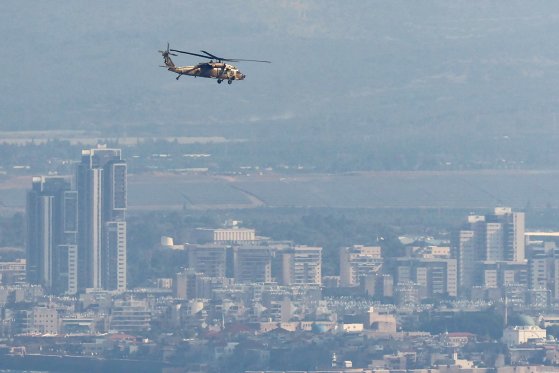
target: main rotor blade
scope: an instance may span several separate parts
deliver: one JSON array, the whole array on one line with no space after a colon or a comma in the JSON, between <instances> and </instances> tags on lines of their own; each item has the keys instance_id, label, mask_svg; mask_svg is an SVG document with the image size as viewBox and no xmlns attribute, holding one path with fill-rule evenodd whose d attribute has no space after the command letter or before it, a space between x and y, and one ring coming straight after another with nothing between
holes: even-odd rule
<instances>
[{"instance_id":1,"label":"main rotor blade","mask_svg":"<svg viewBox=\"0 0 559 373\"><path fill-rule=\"evenodd\" d=\"M204 55L203 55L195 53L183 51L180 50L170 49L170 51L186 54L192 55L208 59L210 59L212 58Z\"/></svg>"},{"instance_id":2,"label":"main rotor blade","mask_svg":"<svg viewBox=\"0 0 559 373\"><path fill-rule=\"evenodd\" d=\"M271 63L271 61L263 60L244 59L235 59L230 61L249 62L256 62L267 63Z\"/></svg>"},{"instance_id":3,"label":"main rotor blade","mask_svg":"<svg viewBox=\"0 0 559 373\"><path fill-rule=\"evenodd\" d=\"M225 60L225 59L218 57L206 51L202 50L200 51L206 54L210 57L214 59L221 60Z\"/></svg>"},{"instance_id":4,"label":"main rotor blade","mask_svg":"<svg viewBox=\"0 0 559 373\"><path fill-rule=\"evenodd\" d=\"M212 58L215 59L222 61L237 62L243 61L246 62L254 62L271 63L271 61L260 60L246 59L236 59L224 58L218 57L204 50L202 50L200 51L206 54Z\"/></svg>"}]
</instances>

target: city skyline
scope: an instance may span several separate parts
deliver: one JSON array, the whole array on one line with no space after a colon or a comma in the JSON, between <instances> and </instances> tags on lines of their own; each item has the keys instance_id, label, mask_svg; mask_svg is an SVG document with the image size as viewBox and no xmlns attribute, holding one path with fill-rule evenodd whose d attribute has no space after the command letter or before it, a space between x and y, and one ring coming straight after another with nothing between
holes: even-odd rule
<instances>
[{"instance_id":1,"label":"city skyline","mask_svg":"<svg viewBox=\"0 0 559 373\"><path fill-rule=\"evenodd\" d=\"M229 219L221 226L190 226L191 243L182 243L171 236L162 236L151 244L159 245L159 255L171 255L180 260L181 269L171 278L153 278L154 287L115 292L108 288L78 289L75 300L85 307L94 303L100 310L85 314L64 310L60 306L37 305L14 313L13 329L24 334L43 334L76 333L92 336L104 331L127 333L133 335L151 333L154 324L186 332L192 328L220 333L235 325L250 327L257 340L277 330L296 335L323 333L321 339L354 335L401 337L403 321L411 314L429 311L429 317L443 318L451 311L459 321L463 307L471 308L468 312L484 315L495 306L495 315L504 318L499 342L511 350L530 343L545 343L546 348L554 348L546 339L552 329L546 328L544 322L554 326L554 314L550 312L556 303L559 284L558 246L554 235L525 231L526 214L507 207L497 207L483 215L463 215L463 224L445 238L419 238L409 241L402 237L403 252L388 252L382 237L376 236L377 246L358 243L338 247L339 266L336 275L324 275L321 270L325 260L322 247L308 246L295 241L276 241L234 219ZM35 177L29 197L30 212L36 213L38 222L56 221L44 218L56 215L58 200L66 201L71 206L90 209L89 214L109 228L125 216L126 186L115 187L126 175L125 170L104 172L125 165L118 150L102 148L84 150L82 160L76 168L77 179L90 186L98 186L99 194L90 193L92 187L77 186L74 192L67 177ZM369 365L412 368L430 365L416 355L384 355ZM452 339L454 344L483 340L482 333L457 333L452 329L435 338ZM18 281L18 262L4 267L1 278L12 279L14 286L41 294L41 288L35 289ZM461 358L455 353L443 361L475 367L475 357L456 346L461 351ZM527 315L520 317L529 321L508 323L509 312L515 317L519 313L545 312L542 321L531 321ZM345 369L348 357L342 365L335 359L320 362L334 369ZM86 194L89 203L75 206L81 194ZM29 274L38 274L29 255ZM417 343L429 344L429 338L418 337ZM344 356L343 349L336 347L336 355ZM520 357L510 356L506 361L515 362ZM112 199L107 198L106 190L112 191ZM44 291L48 294L53 290L46 285ZM162 310L169 318L160 319ZM47 254L50 246L42 245ZM106 320L99 325L101 314ZM332 264L330 255L325 263ZM365 367L359 372L370 372ZM359 365L359 359L350 363Z\"/></svg>"},{"instance_id":2,"label":"city skyline","mask_svg":"<svg viewBox=\"0 0 559 373\"><path fill-rule=\"evenodd\" d=\"M131 0L87 2L71 0L49 2L5 0L0 3L1 56L0 97L0 370L35 371L291 373L543 373L559 371L559 127L557 108L559 97L559 4L551 0L506 2L371 0L309 0L200 2ZM212 65L228 82L176 77L166 71L173 64L204 69Z\"/></svg>"}]
</instances>

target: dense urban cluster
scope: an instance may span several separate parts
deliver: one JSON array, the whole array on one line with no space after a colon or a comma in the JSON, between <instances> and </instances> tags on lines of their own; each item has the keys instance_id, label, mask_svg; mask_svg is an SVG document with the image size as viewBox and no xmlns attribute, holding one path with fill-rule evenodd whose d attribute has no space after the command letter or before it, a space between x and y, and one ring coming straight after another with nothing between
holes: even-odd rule
<instances>
[{"instance_id":1,"label":"dense urban cluster","mask_svg":"<svg viewBox=\"0 0 559 373\"><path fill-rule=\"evenodd\" d=\"M502 206L484 215L467 215L461 228L452 233L451 238L400 236L404 251L394 253L384 248L380 237L378 245L355 244L339 248L339 274L323 276L323 248L263 237L235 220L218 227L193 227L190 243L177 243L173 237L162 236L159 249L184 253L183 269L171 278L154 279L154 288L128 288L126 278L127 247L126 226L127 165L119 150L100 147L82 151L82 159L75 167L75 177L47 176L30 178L26 210L26 257L0 263L0 333L3 343L0 348L4 367L61 369L83 363L109 370L215 372L313 371L330 372L383 372L390 371L445 372L530 372L550 370L559 363L559 313L553 311L559 299L559 251L556 233L525 232L525 214Z\"/></svg>"}]
</instances>

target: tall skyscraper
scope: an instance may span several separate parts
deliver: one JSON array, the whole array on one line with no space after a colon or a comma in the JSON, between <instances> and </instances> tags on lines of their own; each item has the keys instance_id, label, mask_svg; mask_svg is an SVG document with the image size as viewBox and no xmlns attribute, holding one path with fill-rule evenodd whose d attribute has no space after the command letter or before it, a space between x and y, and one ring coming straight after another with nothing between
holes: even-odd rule
<instances>
[{"instance_id":1,"label":"tall skyscraper","mask_svg":"<svg viewBox=\"0 0 559 373\"><path fill-rule=\"evenodd\" d=\"M127 170L126 162L121 158L121 150L98 146L98 148L82 151L82 158L76 169L76 185L78 194L79 234L79 289L100 288L110 290L126 290L126 227L125 214L127 206L127 186L126 182Z\"/></svg>"},{"instance_id":2,"label":"tall skyscraper","mask_svg":"<svg viewBox=\"0 0 559 373\"><path fill-rule=\"evenodd\" d=\"M27 256L27 278L30 283L43 285L49 292L61 294L74 294L77 290L77 193L71 190L71 183L63 177L33 177L32 182L32 188L27 194L26 210L27 228L26 250Z\"/></svg>"}]
</instances>

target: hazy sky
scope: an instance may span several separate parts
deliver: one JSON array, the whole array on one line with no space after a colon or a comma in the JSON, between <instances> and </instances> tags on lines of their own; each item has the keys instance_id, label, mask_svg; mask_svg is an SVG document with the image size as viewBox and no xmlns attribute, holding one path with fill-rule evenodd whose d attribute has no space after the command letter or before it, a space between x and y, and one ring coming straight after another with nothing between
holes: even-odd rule
<instances>
[{"instance_id":1,"label":"hazy sky","mask_svg":"<svg viewBox=\"0 0 559 373\"><path fill-rule=\"evenodd\" d=\"M555 1L406 1L400 0L356 1L225 1L221 2L124 0L120 1L27 1L5 0L0 3L0 64L3 72L0 76L0 129L63 128L101 128L104 133L126 129L157 127L163 132L174 126L188 130L190 125L253 123L267 126L326 121L345 126L360 126L375 133L418 128L436 134L439 129L478 126L481 130L509 128L513 131L527 131L552 125L559 97L558 78L559 3ZM227 57L273 60L273 64L241 63L239 67L248 80L230 85L217 85L214 80L183 77L177 82L173 74L160 67L162 57L156 52L168 43L174 48L195 51L202 49ZM199 63L198 57L182 55L174 58L177 65Z\"/></svg>"}]
</instances>

